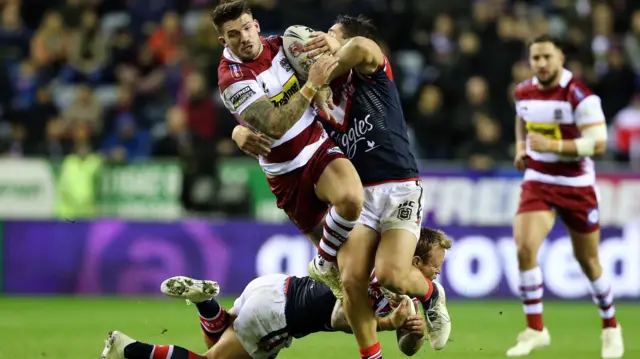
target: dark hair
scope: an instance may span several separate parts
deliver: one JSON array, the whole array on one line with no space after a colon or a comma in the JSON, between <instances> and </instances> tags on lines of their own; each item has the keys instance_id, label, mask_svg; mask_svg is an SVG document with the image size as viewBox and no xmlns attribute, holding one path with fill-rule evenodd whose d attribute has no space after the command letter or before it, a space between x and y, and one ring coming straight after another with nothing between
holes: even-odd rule
<instances>
[{"instance_id":1,"label":"dark hair","mask_svg":"<svg viewBox=\"0 0 640 359\"><path fill-rule=\"evenodd\" d=\"M251 15L252 13L251 9L248 4L245 0L221 0L219 5L214 8L211 14L211 19L213 23L216 30L220 32L222 27L226 22L235 20L241 17L242 15L247 14Z\"/></svg>"},{"instance_id":2,"label":"dark hair","mask_svg":"<svg viewBox=\"0 0 640 359\"><path fill-rule=\"evenodd\" d=\"M420 257L424 262L428 261L430 252L435 246L439 246L446 250L452 248L452 241L447 237L443 231L429 228L422 228L420 232L420 237L418 241L414 255Z\"/></svg>"},{"instance_id":3,"label":"dark hair","mask_svg":"<svg viewBox=\"0 0 640 359\"><path fill-rule=\"evenodd\" d=\"M344 33L344 38L352 38L358 36L366 37L374 41L378 40L377 39L377 31L372 21L362 15L358 15L358 17L354 17L346 15L339 15L335 21L336 24L342 25Z\"/></svg>"},{"instance_id":4,"label":"dark hair","mask_svg":"<svg viewBox=\"0 0 640 359\"><path fill-rule=\"evenodd\" d=\"M528 48L529 48L534 44L541 43L545 43L547 42L552 44L557 48L561 50L562 50L562 47L559 39L547 34L545 34L539 36L535 38L528 44Z\"/></svg>"}]
</instances>

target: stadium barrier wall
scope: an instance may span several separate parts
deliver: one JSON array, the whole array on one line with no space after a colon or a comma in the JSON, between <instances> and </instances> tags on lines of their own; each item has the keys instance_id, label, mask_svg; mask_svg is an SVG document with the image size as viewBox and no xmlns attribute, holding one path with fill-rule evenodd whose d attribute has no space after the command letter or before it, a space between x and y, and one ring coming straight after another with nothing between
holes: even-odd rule
<instances>
[{"instance_id":1,"label":"stadium barrier wall","mask_svg":"<svg viewBox=\"0 0 640 359\"><path fill-rule=\"evenodd\" d=\"M509 226L517 208L522 174L512 171L499 171L483 174L459 169L448 171L423 170L421 174L424 183L426 217L439 226L457 225L472 226ZM103 165L95 187L98 208L95 212L95 217L177 220L183 218L179 200L181 188L180 164L170 161L153 162L122 166ZM39 159L0 159L0 218L39 219L69 218L55 215L58 201L60 164ZM252 217L259 221L273 223L287 223L288 219L284 212L277 209L275 199L261 170L254 161L242 159L226 159L218 165L218 175L222 183L221 195L245 194L240 188L247 188L246 195L251 195ZM623 226L631 221L640 219L640 174L605 172L598 174L598 184L601 196L599 212L601 223L606 226Z\"/></svg>"},{"instance_id":2,"label":"stadium barrier wall","mask_svg":"<svg viewBox=\"0 0 640 359\"><path fill-rule=\"evenodd\" d=\"M315 252L310 242L290 224L267 224L248 221L242 222L181 221L177 222L131 222L115 220L97 220L72 223L59 221L9 221L4 223L4 288L6 293L28 295L59 294L103 295L158 295L160 282L170 276L185 275L220 281L223 295L237 295L251 279L264 274L280 272L302 276ZM517 269L515 247L509 226L446 225L441 227L454 241L454 246L448 255L440 278L452 299L510 298L517 297ZM618 298L640 299L640 224L628 224L624 226L605 226L602 231L601 258ZM572 299L588 297L587 283L572 255L571 244L564 228L557 226L551 233L540 254L540 262L545 275L546 297Z\"/></svg>"}]
</instances>

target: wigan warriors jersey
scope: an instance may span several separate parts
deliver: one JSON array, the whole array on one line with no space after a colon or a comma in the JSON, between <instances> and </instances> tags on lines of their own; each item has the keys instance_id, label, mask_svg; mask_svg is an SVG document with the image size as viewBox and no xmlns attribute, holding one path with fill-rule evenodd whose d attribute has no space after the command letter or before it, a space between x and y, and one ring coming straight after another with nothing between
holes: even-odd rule
<instances>
[{"instance_id":1,"label":"wigan warriors jersey","mask_svg":"<svg viewBox=\"0 0 640 359\"><path fill-rule=\"evenodd\" d=\"M231 53L228 48L224 50L218 69L219 85L221 96L226 108L238 118L252 104L261 97L267 97L274 107L286 105L295 93L299 91L301 86L292 67L285 57L282 47L282 39L278 35L266 39L262 37L263 51L256 59L249 61L243 61ZM299 121L283 135L280 139L273 141L270 154L265 157L260 155L259 162L265 173L276 176L290 172L305 165L320 146L328 137L321 124L315 120L316 111L310 106L304 113Z\"/></svg>"},{"instance_id":2,"label":"wigan warriors jersey","mask_svg":"<svg viewBox=\"0 0 640 359\"><path fill-rule=\"evenodd\" d=\"M570 71L563 69L559 85L551 89L539 89L537 77L530 79L518 85L515 90L516 108L517 115L526 122L526 128L529 133L539 133L553 140L569 140L581 138L580 127L605 121L605 117L601 107L601 101L599 97L591 92L583 83L576 79ZM543 153L532 150L527 143L527 152L528 158L524 181L535 181L557 185L579 187L595 185L595 173L593 161L589 157L567 156L551 153Z\"/></svg>"}]
</instances>

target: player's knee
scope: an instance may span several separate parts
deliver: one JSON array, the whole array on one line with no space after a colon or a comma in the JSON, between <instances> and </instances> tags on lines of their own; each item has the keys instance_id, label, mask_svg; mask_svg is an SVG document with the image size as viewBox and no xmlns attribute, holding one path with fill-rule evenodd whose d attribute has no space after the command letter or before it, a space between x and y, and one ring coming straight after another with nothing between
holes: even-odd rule
<instances>
[{"instance_id":1,"label":"player's knee","mask_svg":"<svg viewBox=\"0 0 640 359\"><path fill-rule=\"evenodd\" d=\"M354 221L358 219L360 215L364 201L364 194L361 188L349 189L344 190L338 197L333 205L335 206L338 213L347 220Z\"/></svg>"},{"instance_id":2,"label":"player's knee","mask_svg":"<svg viewBox=\"0 0 640 359\"><path fill-rule=\"evenodd\" d=\"M344 270L341 274L341 279L344 291L348 296L359 293L365 293L367 290L370 278L366 271Z\"/></svg>"},{"instance_id":3,"label":"player's knee","mask_svg":"<svg viewBox=\"0 0 640 359\"><path fill-rule=\"evenodd\" d=\"M530 241L522 240L517 240L516 243L518 243L517 250L518 260L521 265L528 264L532 264L536 262L538 249L537 246L531 245Z\"/></svg>"}]
</instances>

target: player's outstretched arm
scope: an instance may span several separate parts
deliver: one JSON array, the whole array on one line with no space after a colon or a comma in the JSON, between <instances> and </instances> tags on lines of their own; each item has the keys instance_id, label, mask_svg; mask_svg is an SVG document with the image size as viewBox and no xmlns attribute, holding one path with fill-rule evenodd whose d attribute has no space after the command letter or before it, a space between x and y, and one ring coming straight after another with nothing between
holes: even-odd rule
<instances>
[{"instance_id":1,"label":"player's outstretched arm","mask_svg":"<svg viewBox=\"0 0 640 359\"><path fill-rule=\"evenodd\" d=\"M266 96L260 97L245 109L239 116L248 123L258 131L274 139L279 139L300 119L321 87L326 84L329 76L338 65L338 58L331 56L324 56L313 64L309 72L308 80L299 92L294 95L287 104L275 108Z\"/></svg>"},{"instance_id":2,"label":"player's outstretched arm","mask_svg":"<svg viewBox=\"0 0 640 359\"><path fill-rule=\"evenodd\" d=\"M384 62L384 55L378 44L367 38L358 36L351 39L337 51L336 55L340 60L338 66L333 72L330 77L330 81L346 73L351 69L354 68L359 72L363 74L373 74Z\"/></svg>"},{"instance_id":3,"label":"player's outstretched arm","mask_svg":"<svg viewBox=\"0 0 640 359\"><path fill-rule=\"evenodd\" d=\"M397 311L386 317L376 317L377 321L377 331L392 331L401 328L409 316L408 309L402 308L401 310ZM347 333L352 333L352 330L346 318L341 300L337 300L331 318L331 325L334 330L341 331Z\"/></svg>"}]
</instances>

